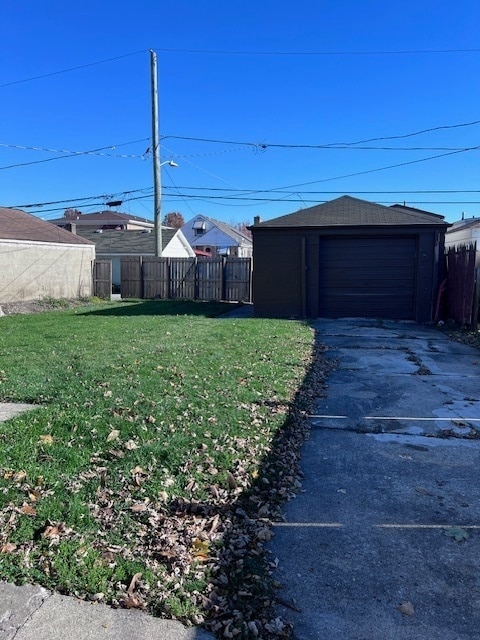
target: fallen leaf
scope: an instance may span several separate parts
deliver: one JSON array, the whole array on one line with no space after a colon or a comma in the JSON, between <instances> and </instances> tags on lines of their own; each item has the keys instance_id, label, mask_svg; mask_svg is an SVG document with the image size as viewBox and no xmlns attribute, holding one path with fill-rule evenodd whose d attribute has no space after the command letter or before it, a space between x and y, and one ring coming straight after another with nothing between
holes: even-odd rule
<instances>
[{"instance_id":1,"label":"fallen leaf","mask_svg":"<svg viewBox=\"0 0 480 640\"><path fill-rule=\"evenodd\" d=\"M147 475L145 471L139 466L137 465L135 468L130 470L130 474L133 476L138 475Z\"/></svg>"},{"instance_id":2,"label":"fallen leaf","mask_svg":"<svg viewBox=\"0 0 480 640\"><path fill-rule=\"evenodd\" d=\"M408 616L412 616L415 614L415 610L413 605L410 601L406 601L397 606L396 609L400 611L403 614Z\"/></svg>"},{"instance_id":3,"label":"fallen leaf","mask_svg":"<svg viewBox=\"0 0 480 640\"><path fill-rule=\"evenodd\" d=\"M24 502L22 506L19 510L22 514L31 516L35 516L36 514L36 510L30 505L25 502Z\"/></svg>"},{"instance_id":4,"label":"fallen leaf","mask_svg":"<svg viewBox=\"0 0 480 640\"><path fill-rule=\"evenodd\" d=\"M52 436L49 434L44 434L39 436L39 443L46 446L50 446L52 445L54 440Z\"/></svg>"},{"instance_id":5,"label":"fallen leaf","mask_svg":"<svg viewBox=\"0 0 480 640\"><path fill-rule=\"evenodd\" d=\"M130 594L121 599L120 601L123 606L128 609L135 608L144 608L144 603L140 596L134 594Z\"/></svg>"},{"instance_id":6,"label":"fallen leaf","mask_svg":"<svg viewBox=\"0 0 480 640\"><path fill-rule=\"evenodd\" d=\"M48 538L51 537L58 537L60 534L60 530L58 526L52 525L50 525L45 528L44 534L43 532L44 537Z\"/></svg>"},{"instance_id":7,"label":"fallen leaf","mask_svg":"<svg viewBox=\"0 0 480 640\"><path fill-rule=\"evenodd\" d=\"M12 553L17 547L17 545L13 543L6 543L1 547L0 548L0 553Z\"/></svg>"},{"instance_id":8,"label":"fallen leaf","mask_svg":"<svg viewBox=\"0 0 480 640\"><path fill-rule=\"evenodd\" d=\"M21 470L13 474L13 480L16 482L21 482L27 478L27 474L25 471Z\"/></svg>"},{"instance_id":9,"label":"fallen leaf","mask_svg":"<svg viewBox=\"0 0 480 640\"><path fill-rule=\"evenodd\" d=\"M136 503L131 506L130 508L134 513L138 513L143 512L147 510L147 506L142 502L138 503Z\"/></svg>"},{"instance_id":10,"label":"fallen leaf","mask_svg":"<svg viewBox=\"0 0 480 640\"><path fill-rule=\"evenodd\" d=\"M460 527L451 527L445 529L445 535L452 538L457 542L461 542L468 539L469 535L468 531Z\"/></svg>"},{"instance_id":11,"label":"fallen leaf","mask_svg":"<svg viewBox=\"0 0 480 640\"><path fill-rule=\"evenodd\" d=\"M227 481L229 488L233 490L237 488L237 483L235 478L230 472L227 477Z\"/></svg>"},{"instance_id":12,"label":"fallen leaf","mask_svg":"<svg viewBox=\"0 0 480 640\"><path fill-rule=\"evenodd\" d=\"M108 435L106 440L108 441L106 442L110 442L114 440L118 439L119 435L120 435L120 431L116 429L113 429Z\"/></svg>"},{"instance_id":13,"label":"fallen leaf","mask_svg":"<svg viewBox=\"0 0 480 640\"><path fill-rule=\"evenodd\" d=\"M208 540L201 540L200 538L196 538L193 542L191 549L191 552L194 557L199 560L204 560L204 561L209 559L209 552L210 544Z\"/></svg>"},{"instance_id":14,"label":"fallen leaf","mask_svg":"<svg viewBox=\"0 0 480 640\"><path fill-rule=\"evenodd\" d=\"M127 590L127 594L132 594L135 589L137 583L141 578L142 577L142 573L141 572L134 574L134 575L131 580L130 584Z\"/></svg>"}]
</instances>

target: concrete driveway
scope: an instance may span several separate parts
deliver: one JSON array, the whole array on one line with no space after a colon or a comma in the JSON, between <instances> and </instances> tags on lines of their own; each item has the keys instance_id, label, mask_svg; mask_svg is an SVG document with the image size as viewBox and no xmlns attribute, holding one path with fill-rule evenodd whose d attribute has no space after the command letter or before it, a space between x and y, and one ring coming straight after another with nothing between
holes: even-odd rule
<instances>
[{"instance_id":1,"label":"concrete driveway","mask_svg":"<svg viewBox=\"0 0 480 640\"><path fill-rule=\"evenodd\" d=\"M328 346L327 356L338 360L338 368L329 376L327 397L318 400L310 438L304 446L302 462L304 481L300 495L285 506L285 522L277 524L270 549L278 561L277 579L285 586L280 592L279 615L293 622L298 640L471 640L480 638L480 439L473 438L480 430L480 352L451 341L433 329L409 323L355 319L316 321L320 341Z\"/></svg>"}]
</instances>

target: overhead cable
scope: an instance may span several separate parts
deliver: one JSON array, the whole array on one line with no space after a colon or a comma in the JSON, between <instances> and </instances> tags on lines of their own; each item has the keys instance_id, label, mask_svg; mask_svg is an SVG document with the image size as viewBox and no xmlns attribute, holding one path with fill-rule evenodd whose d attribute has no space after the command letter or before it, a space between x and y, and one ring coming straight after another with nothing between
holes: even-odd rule
<instances>
[{"instance_id":1,"label":"overhead cable","mask_svg":"<svg viewBox=\"0 0 480 640\"><path fill-rule=\"evenodd\" d=\"M94 62L76 66L65 69L23 79L2 84L0 84L0 88L2 88L32 81L67 73L77 70L95 66L103 64L143 53L144 53L148 50L142 50Z\"/></svg>"},{"instance_id":2,"label":"overhead cable","mask_svg":"<svg viewBox=\"0 0 480 640\"><path fill-rule=\"evenodd\" d=\"M446 54L473 53L480 53L480 48L420 49L388 50L352 51L284 51L232 50L194 49L187 49L165 48L159 47L154 50L158 52L221 55L256 56L372 56L405 55Z\"/></svg>"},{"instance_id":3,"label":"overhead cable","mask_svg":"<svg viewBox=\"0 0 480 640\"><path fill-rule=\"evenodd\" d=\"M402 139L416 136L441 130L445 130L472 126L480 124L480 120L477 120L468 122L449 125L442 125L428 128L404 134L375 137L352 142L343 142L316 144L299 144L277 143L258 142L218 139L204 138L189 136L181 136L166 134L161 139L176 139L209 143L243 145L257 148L260 150L265 150L270 147L275 148L300 148L308 149L343 148L374 142L387 140ZM405 151L411 149L401 149ZM460 149L451 149L455 151Z\"/></svg>"}]
</instances>

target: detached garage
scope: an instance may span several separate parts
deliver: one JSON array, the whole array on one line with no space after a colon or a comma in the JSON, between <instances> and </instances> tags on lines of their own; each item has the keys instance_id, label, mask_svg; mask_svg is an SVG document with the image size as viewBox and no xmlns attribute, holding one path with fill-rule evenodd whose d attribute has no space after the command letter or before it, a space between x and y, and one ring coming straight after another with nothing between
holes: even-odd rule
<instances>
[{"instance_id":1,"label":"detached garage","mask_svg":"<svg viewBox=\"0 0 480 640\"><path fill-rule=\"evenodd\" d=\"M0 207L0 304L41 299L45 297L64 298L80 298L92 295L92 264L95 257L95 245L87 240L20 210Z\"/></svg>"},{"instance_id":2,"label":"detached garage","mask_svg":"<svg viewBox=\"0 0 480 640\"><path fill-rule=\"evenodd\" d=\"M443 216L399 205L388 207L350 197L345 195L335 200L265 222L256 221L252 227L254 264L253 290L255 313L260 317L372 317L415 320L419 322L430 322L434 317L439 281L442 276L445 232L449 225L444 220Z\"/></svg>"}]
</instances>

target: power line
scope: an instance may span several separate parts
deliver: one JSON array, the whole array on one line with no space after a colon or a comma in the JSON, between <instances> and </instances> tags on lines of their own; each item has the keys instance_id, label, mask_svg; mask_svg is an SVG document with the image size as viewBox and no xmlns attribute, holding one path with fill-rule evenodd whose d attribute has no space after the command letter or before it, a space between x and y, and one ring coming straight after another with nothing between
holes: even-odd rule
<instances>
[{"instance_id":1,"label":"power line","mask_svg":"<svg viewBox=\"0 0 480 640\"><path fill-rule=\"evenodd\" d=\"M378 172L394 168L411 165L461 153L480 149L480 145L467 148L424 158L375 168L326 178L290 185L285 185L281 187L264 190L259 190L251 191L250 193L274 192L283 189L294 189L298 187L327 182L335 180Z\"/></svg>"},{"instance_id":2,"label":"power line","mask_svg":"<svg viewBox=\"0 0 480 640\"><path fill-rule=\"evenodd\" d=\"M122 154L102 153L98 151L76 151L38 147L23 145L19 145L4 143L0 143L0 147L22 150L46 152L53 153L58 153L74 155L90 155L125 158L133 158L144 159L146 154L138 155ZM149 141L149 138L142 139L110 146L103 149L113 149L141 142Z\"/></svg>"},{"instance_id":3,"label":"power line","mask_svg":"<svg viewBox=\"0 0 480 640\"><path fill-rule=\"evenodd\" d=\"M49 162L61 159L89 155L99 155L98 152L113 148L110 146L91 150L75 152L68 152L62 151L61 153L65 155L62 155L53 157L40 160L26 162L13 164L0 167L0 170L4 170L8 169L21 167L38 164Z\"/></svg>"},{"instance_id":4,"label":"power line","mask_svg":"<svg viewBox=\"0 0 480 640\"><path fill-rule=\"evenodd\" d=\"M156 48L156 51L168 53L180 53L222 55L267 56L371 56L406 55L447 54L474 53L480 52L479 48L446 49L402 50L356 51L254 51L187 49ZM71 67L64 69L1 84L0 88L3 88L67 73L74 71L99 65L137 55L141 53L146 53L150 49L144 49L110 58Z\"/></svg>"},{"instance_id":5,"label":"power line","mask_svg":"<svg viewBox=\"0 0 480 640\"><path fill-rule=\"evenodd\" d=\"M453 129L472 126L480 124L480 120L475 120L470 122L436 126L404 134L375 137L352 142L342 142L318 144L298 144L255 142L232 140L204 138L188 136L166 135L162 136L162 140L168 138L191 141L221 144L230 144L254 147L262 151L266 150L270 147L275 148L323 149L334 148L346 148L372 142L399 139L403 139L441 130ZM405 150L433 150L437 148L422 147L411 148L386 147L381 150L394 150L398 149ZM459 149L450 149L454 151Z\"/></svg>"},{"instance_id":6,"label":"power line","mask_svg":"<svg viewBox=\"0 0 480 640\"><path fill-rule=\"evenodd\" d=\"M18 209L22 209L47 206L57 204L79 202L86 200L99 199L99 198L108 199L112 198L117 197L125 196L133 193L144 192L151 189L151 187L141 188L132 190L119 192L111 194L102 194L93 196L89 196L77 198L70 198L61 200L51 201L40 203L26 204L9 206L4 208Z\"/></svg>"},{"instance_id":7,"label":"power line","mask_svg":"<svg viewBox=\"0 0 480 640\"><path fill-rule=\"evenodd\" d=\"M12 205L4 208L18 209L39 208L59 204L71 204L85 201L102 199L103 201L113 198L117 198L130 201L138 198L127 198L132 194L151 191L152 187L145 187L120 192L73 198L69 198L47 202ZM197 198L223 198L227 199L230 195L222 196L214 196L186 193L181 194L181 190L188 192L189 190L220 192L226 192L235 196L247 196L252 193L258 192L235 188L208 187L188 186L184 185L176 186L164 185L163 190L166 197ZM480 189L476 190L468 189L452 189L448 190L436 189L400 189L396 190L347 190L349 194L364 195L398 195L443 194L475 194L480 193ZM311 196L318 195L344 195L346 190L322 191L301 191L305 195ZM292 192L279 189L274 189L273 193L292 195ZM51 209L47 211L64 210L66 206L55 209ZM151 192L146 194L139 199L151 197ZM97 206L89 202L83 206ZM174 189L174 193L166 193L170 189ZM104 202L100 202L98 206L104 206ZM459 204L471 204L468 202L462 202ZM262 193L269 193L267 189ZM255 200L249 197L244 199Z\"/></svg>"},{"instance_id":8,"label":"power line","mask_svg":"<svg viewBox=\"0 0 480 640\"><path fill-rule=\"evenodd\" d=\"M134 52L94 62L76 66L32 77L10 82L6 83L0 85L1 88L28 82L58 75L90 67L99 65L140 54L141 53L146 53L146 49Z\"/></svg>"},{"instance_id":9,"label":"power line","mask_svg":"<svg viewBox=\"0 0 480 640\"><path fill-rule=\"evenodd\" d=\"M377 56L400 55L450 54L469 53L479 53L480 49L476 48L442 49L383 50L359 51L288 51L228 50L192 49L155 48L156 52L220 55L257 56L358 56Z\"/></svg>"},{"instance_id":10,"label":"power line","mask_svg":"<svg viewBox=\"0 0 480 640\"><path fill-rule=\"evenodd\" d=\"M362 194L446 194L469 193L480 193L480 189L476 190L461 189L449 190L436 190L432 189L426 190L417 190L399 189L397 190L368 191L364 190L349 190L349 193ZM199 190L218 191L237 192L244 195L255 192L244 189L229 189L221 187L206 187L176 186L177 189L190 190ZM319 191L302 191L302 193L310 195L321 194L329 194L333 195L338 194L345 195L345 190L339 191L328 191L323 190ZM274 189L275 193L293 193L290 191L283 191L279 189ZM163 188L168 189L168 184Z\"/></svg>"},{"instance_id":11,"label":"power line","mask_svg":"<svg viewBox=\"0 0 480 640\"><path fill-rule=\"evenodd\" d=\"M211 200L224 200L262 202L299 202L318 203L327 202L327 200L321 199L306 199L301 197L284 199L282 198L268 198L234 195L230 196L224 195L223 196L192 194L173 193L166 196L170 198L184 198L186 197L198 200L203 200L207 202ZM435 201L429 200L419 201L408 200L408 202L419 204L440 204L445 205L456 204L480 204L480 200L476 201ZM386 204L393 204L398 203L398 199L391 201L381 201ZM354 193L358 192L350 192Z\"/></svg>"}]
</instances>

